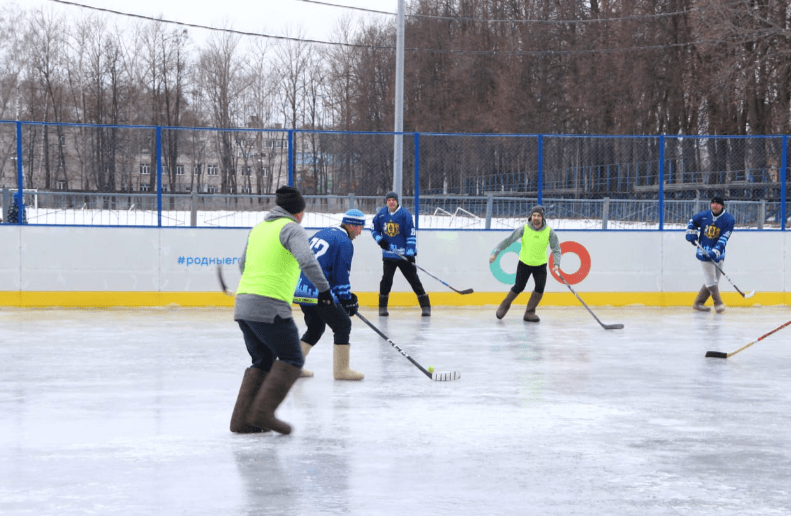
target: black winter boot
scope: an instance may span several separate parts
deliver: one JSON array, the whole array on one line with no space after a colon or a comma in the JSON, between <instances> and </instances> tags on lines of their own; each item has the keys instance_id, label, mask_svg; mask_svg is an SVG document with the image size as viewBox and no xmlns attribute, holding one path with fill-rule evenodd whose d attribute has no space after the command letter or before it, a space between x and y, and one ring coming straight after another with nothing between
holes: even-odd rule
<instances>
[{"instance_id":1,"label":"black winter boot","mask_svg":"<svg viewBox=\"0 0 791 516\"><path fill-rule=\"evenodd\" d=\"M288 434L292 431L290 425L276 418L274 412L281 403L300 374L301 369L279 360L275 360L252 404L251 410L247 420L248 424L261 428L270 429L282 434Z\"/></svg>"},{"instance_id":2,"label":"black winter boot","mask_svg":"<svg viewBox=\"0 0 791 516\"><path fill-rule=\"evenodd\" d=\"M425 294L417 297L419 304L422 310L422 316L431 316L431 309L430 302L428 294Z\"/></svg>"},{"instance_id":3,"label":"black winter boot","mask_svg":"<svg viewBox=\"0 0 791 516\"><path fill-rule=\"evenodd\" d=\"M387 309L388 303L389 295L380 295L379 298L379 316L388 316L389 314Z\"/></svg>"},{"instance_id":4,"label":"black winter boot","mask_svg":"<svg viewBox=\"0 0 791 516\"><path fill-rule=\"evenodd\" d=\"M246 423L246 419L251 405L265 378L267 373L254 367L246 368L233 412L230 425L230 430L235 433L254 433L268 431Z\"/></svg>"}]
</instances>

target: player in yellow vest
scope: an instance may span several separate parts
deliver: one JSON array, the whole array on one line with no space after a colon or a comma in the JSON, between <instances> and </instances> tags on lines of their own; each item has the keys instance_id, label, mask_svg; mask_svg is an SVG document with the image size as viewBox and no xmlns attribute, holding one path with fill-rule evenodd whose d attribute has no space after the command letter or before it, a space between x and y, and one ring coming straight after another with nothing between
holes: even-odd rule
<instances>
[{"instance_id":1,"label":"player in yellow vest","mask_svg":"<svg viewBox=\"0 0 791 516\"><path fill-rule=\"evenodd\" d=\"M300 224L304 215L305 202L299 191L285 185L276 191L277 206L268 213L264 220L250 231L240 265L242 275L236 294L234 316L243 334L247 350L252 360L252 366L246 369L232 416L230 428L232 432L249 433L271 430L285 434L292 432L290 425L277 419L274 413L302 371L304 360L297 327L293 320L291 307L294 297L294 292L302 270L319 292L318 305L328 306L333 304L330 286L310 246L307 234Z\"/></svg>"},{"instance_id":2,"label":"player in yellow vest","mask_svg":"<svg viewBox=\"0 0 791 516\"><path fill-rule=\"evenodd\" d=\"M535 287L528 302L523 319L529 322L539 322L540 318L534 313L543 296L547 278L547 245L551 250L554 261L553 271L557 273L560 265L561 253L559 240L555 232L546 223L544 216L544 208L538 205L532 208L529 222L513 232L494 249L489 260L491 264L502 251L518 240L521 240L521 247L514 286L510 290L496 312L496 317L501 320L508 311L514 299L525 289L527 282L532 274L534 278Z\"/></svg>"}]
</instances>

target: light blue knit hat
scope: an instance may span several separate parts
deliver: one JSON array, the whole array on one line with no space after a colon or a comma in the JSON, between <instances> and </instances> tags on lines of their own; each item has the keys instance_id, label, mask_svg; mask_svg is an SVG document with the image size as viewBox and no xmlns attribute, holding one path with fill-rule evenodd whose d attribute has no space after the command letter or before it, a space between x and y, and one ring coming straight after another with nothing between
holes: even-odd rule
<instances>
[{"instance_id":1,"label":"light blue knit hat","mask_svg":"<svg viewBox=\"0 0 791 516\"><path fill-rule=\"evenodd\" d=\"M349 209L344 215L342 222L344 224L360 226L365 226L365 217L362 211L355 209Z\"/></svg>"}]
</instances>

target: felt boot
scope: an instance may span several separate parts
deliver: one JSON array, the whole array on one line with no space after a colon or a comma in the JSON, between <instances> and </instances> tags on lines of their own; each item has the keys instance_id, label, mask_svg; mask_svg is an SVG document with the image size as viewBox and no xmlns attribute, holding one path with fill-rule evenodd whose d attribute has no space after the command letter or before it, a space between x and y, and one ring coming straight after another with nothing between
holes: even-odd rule
<instances>
[{"instance_id":1,"label":"felt boot","mask_svg":"<svg viewBox=\"0 0 791 516\"><path fill-rule=\"evenodd\" d=\"M303 341L300 341L301 349L304 357L306 358L310 351L312 350L313 346L310 345ZM315 374L311 371L307 370L303 368L301 372L300 377L311 377Z\"/></svg>"},{"instance_id":2,"label":"felt boot","mask_svg":"<svg viewBox=\"0 0 791 516\"><path fill-rule=\"evenodd\" d=\"M428 294L422 295L417 297L417 298L422 311L422 316L431 316L431 309L430 302Z\"/></svg>"},{"instance_id":3,"label":"felt boot","mask_svg":"<svg viewBox=\"0 0 791 516\"><path fill-rule=\"evenodd\" d=\"M261 428L270 429L282 434L288 434L292 431L290 425L276 418L274 413L285 397L300 374L301 369L279 360L275 360L271 368L253 401L251 409L247 419L248 424Z\"/></svg>"},{"instance_id":4,"label":"felt boot","mask_svg":"<svg viewBox=\"0 0 791 516\"><path fill-rule=\"evenodd\" d=\"M714 308L717 313L723 313L726 307L724 303L721 298L719 290L717 285L708 288L714 303Z\"/></svg>"},{"instance_id":5,"label":"felt boot","mask_svg":"<svg viewBox=\"0 0 791 516\"><path fill-rule=\"evenodd\" d=\"M538 305L543 297L543 293L539 293L535 291L532 291L531 296L528 302L524 316L522 320L529 322L539 322L540 318L535 314L535 310Z\"/></svg>"},{"instance_id":6,"label":"felt boot","mask_svg":"<svg viewBox=\"0 0 791 516\"><path fill-rule=\"evenodd\" d=\"M509 290L506 296L498 308L496 312L496 317L501 320L507 313L510 308L512 303L518 295L511 290Z\"/></svg>"},{"instance_id":7,"label":"felt boot","mask_svg":"<svg viewBox=\"0 0 791 516\"><path fill-rule=\"evenodd\" d=\"M693 304L693 309L703 312L709 312L711 307L704 306L710 295L708 288L704 284L698 294Z\"/></svg>"},{"instance_id":8,"label":"felt boot","mask_svg":"<svg viewBox=\"0 0 791 516\"><path fill-rule=\"evenodd\" d=\"M389 295L380 295L379 298L379 316L388 316L389 314L387 309L388 303Z\"/></svg>"},{"instance_id":9,"label":"felt boot","mask_svg":"<svg viewBox=\"0 0 791 516\"><path fill-rule=\"evenodd\" d=\"M350 355L350 344L336 344L333 346L334 350L333 367L334 365L334 379L339 380L361 380L365 377L362 373L349 369Z\"/></svg>"},{"instance_id":10,"label":"felt boot","mask_svg":"<svg viewBox=\"0 0 791 516\"><path fill-rule=\"evenodd\" d=\"M245 423L251 405L264 380L267 373L257 368L251 367L246 369L233 412L230 425L230 430L235 433L255 433L267 430Z\"/></svg>"}]
</instances>

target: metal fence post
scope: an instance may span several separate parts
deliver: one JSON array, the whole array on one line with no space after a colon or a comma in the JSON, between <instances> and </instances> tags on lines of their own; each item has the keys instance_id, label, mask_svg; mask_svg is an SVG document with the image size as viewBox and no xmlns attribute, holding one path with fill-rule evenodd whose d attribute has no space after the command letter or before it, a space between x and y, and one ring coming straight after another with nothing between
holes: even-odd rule
<instances>
[{"instance_id":1,"label":"metal fence post","mask_svg":"<svg viewBox=\"0 0 791 516\"><path fill-rule=\"evenodd\" d=\"M157 125L156 130L156 171L157 177L156 184L157 192L156 190L157 208L157 226L162 228L162 138L161 127Z\"/></svg>"},{"instance_id":2,"label":"metal fence post","mask_svg":"<svg viewBox=\"0 0 791 516\"><path fill-rule=\"evenodd\" d=\"M781 222L781 230L786 231L786 220L788 216L786 203L787 199L786 192L787 186L788 163L787 158L788 136L783 136L782 143L781 169L780 182L781 187L780 194L780 198L781 204L780 208Z\"/></svg>"},{"instance_id":3,"label":"metal fence post","mask_svg":"<svg viewBox=\"0 0 791 516\"><path fill-rule=\"evenodd\" d=\"M543 181L544 183L543 174L543 135L538 135L537 146L537 204L543 204Z\"/></svg>"},{"instance_id":4,"label":"metal fence post","mask_svg":"<svg viewBox=\"0 0 791 516\"><path fill-rule=\"evenodd\" d=\"M760 230L764 229L764 222L766 218L766 199L761 199L759 204L757 228Z\"/></svg>"},{"instance_id":5,"label":"metal fence post","mask_svg":"<svg viewBox=\"0 0 791 516\"><path fill-rule=\"evenodd\" d=\"M10 207L10 198L11 196L10 191L6 186L2 190L2 213L0 213L3 222L9 223L11 222L8 218L8 214Z\"/></svg>"},{"instance_id":6,"label":"metal fence post","mask_svg":"<svg viewBox=\"0 0 791 516\"><path fill-rule=\"evenodd\" d=\"M197 215L198 193L194 188L191 193L190 200L190 225L194 227L197 226Z\"/></svg>"},{"instance_id":7,"label":"metal fence post","mask_svg":"<svg viewBox=\"0 0 791 516\"><path fill-rule=\"evenodd\" d=\"M664 229L664 193L665 171L665 165L664 161L665 157L665 136L660 134L659 141L659 159L658 182L658 196L659 206L658 220L659 224L658 228L660 231Z\"/></svg>"},{"instance_id":8,"label":"metal fence post","mask_svg":"<svg viewBox=\"0 0 791 516\"><path fill-rule=\"evenodd\" d=\"M493 210L493 194L489 193L487 196L485 220L485 229L491 229L491 222Z\"/></svg>"},{"instance_id":9,"label":"metal fence post","mask_svg":"<svg viewBox=\"0 0 791 516\"><path fill-rule=\"evenodd\" d=\"M606 196L603 200L602 215L602 229L605 230L608 228L608 223L610 204L610 198Z\"/></svg>"},{"instance_id":10,"label":"metal fence post","mask_svg":"<svg viewBox=\"0 0 791 516\"><path fill-rule=\"evenodd\" d=\"M349 193L348 196L348 209L354 209L356 204L355 193Z\"/></svg>"},{"instance_id":11,"label":"metal fence post","mask_svg":"<svg viewBox=\"0 0 791 516\"><path fill-rule=\"evenodd\" d=\"M414 215L415 219L414 226L417 231L420 226L420 169L419 165L420 159L420 142L419 133L414 133L413 139L414 143ZM402 184L396 186L402 188ZM396 190L400 195L400 190L396 189Z\"/></svg>"}]
</instances>

